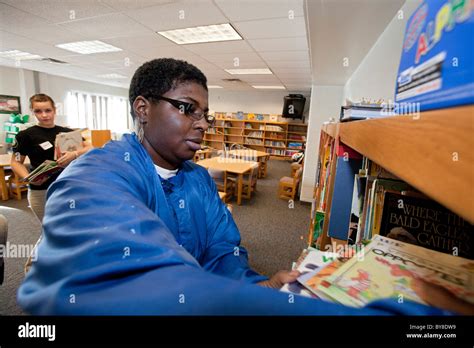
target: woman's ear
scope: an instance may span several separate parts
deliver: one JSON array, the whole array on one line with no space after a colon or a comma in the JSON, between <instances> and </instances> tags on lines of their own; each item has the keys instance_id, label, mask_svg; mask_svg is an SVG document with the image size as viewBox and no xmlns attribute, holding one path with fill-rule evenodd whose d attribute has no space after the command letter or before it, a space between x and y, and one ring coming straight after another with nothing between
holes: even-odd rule
<instances>
[{"instance_id":1,"label":"woman's ear","mask_svg":"<svg viewBox=\"0 0 474 348\"><path fill-rule=\"evenodd\" d=\"M146 124L148 121L148 117L150 108L150 104L148 100L142 96L138 96L133 103L133 108L135 116L136 117L138 122L142 124Z\"/></svg>"}]
</instances>

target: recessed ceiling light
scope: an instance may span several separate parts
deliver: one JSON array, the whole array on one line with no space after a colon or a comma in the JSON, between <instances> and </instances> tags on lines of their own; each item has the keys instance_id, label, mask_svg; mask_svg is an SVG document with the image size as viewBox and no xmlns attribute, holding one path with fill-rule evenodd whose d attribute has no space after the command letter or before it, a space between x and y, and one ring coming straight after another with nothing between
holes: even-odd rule
<instances>
[{"instance_id":1,"label":"recessed ceiling light","mask_svg":"<svg viewBox=\"0 0 474 348\"><path fill-rule=\"evenodd\" d=\"M264 86L252 85L253 88L260 89L285 89L285 87L283 86Z\"/></svg>"},{"instance_id":2,"label":"recessed ceiling light","mask_svg":"<svg viewBox=\"0 0 474 348\"><path fill-rule=\"evenodd\" d=\"M98 75L98 77L112 79L118 78L123 79L121 78L125 78L127 77L116 73L109 73L111 74L106 74Z\"/></svg>"},{"instance_id":3,"label":"recessed ceiling light","mask_svg":"<svg viewBox=\"0 0 474 348\"><path fill-rule=\"evenodd\" d=\"M113 52L122 51L122 49L108 44L98 40L92 41L85 41L75 42L55 45L57 47L77 53L84 54L102 53L109 52Z\"/></svg>"},{"instance_id":4,"label":"recessed ceiling light","mask_svg":"<svg viewBox=\"0 0 474 348\"><path fill-rule=\"evenodd\" d=\"M273 74L271 70L267 68L263 68L265 69L225 69L225 71L232 75L247 74L257 75L258 74Z\"/></svg>"},{"instance_id":5,"label":"recessed ceiling light","mask_svg":"<svg viewBox=\"0 0 474 348\"><path fill-rule=\"evenodd\" d=\"M207 85L208 89L213 89L224 88L222 86L216 85L208 85L208 87Z\"/></svg>"},{"instance_id":6,"label":"recessed ceiling light","mask_svg":"<svg viewBox=\"0 0 474 348\"><path fill-rule=\"evenodd\" d=\"M236 40L242 40L242 38L229 23L216 25L202 26L158 32L159 34L176 43L181 45L182 44L202 43L209 42L227 41Z\"/></svg>"},{"instance_id":7,"label":"recessed ceiling light","mask_svg":"<svg viewBox=\"0 0 474 348\"><path fill-rule=\"evenodd\" d=\"M41 56L17 50L8 50L10 51L6 51L0 52L0 57L18 60L32 60L43 59L43 57Z\"/></svg>"}]
</instances>

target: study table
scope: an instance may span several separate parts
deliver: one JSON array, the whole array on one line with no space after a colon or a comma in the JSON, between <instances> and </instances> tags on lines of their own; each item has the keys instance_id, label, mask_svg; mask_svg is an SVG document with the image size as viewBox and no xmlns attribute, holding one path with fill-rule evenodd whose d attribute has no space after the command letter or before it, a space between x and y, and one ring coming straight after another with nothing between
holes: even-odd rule
<instances>
[{"instance_id":1,"label":"study table","mask_svg":"<svg viewBox=\"0 0 474 348\"><path fill-rule=\"evenodd\" d=\"M257 162L223 157L212 157L214 158L205 159L197 162L197 164L207 169L211 168L213 169L225 171L229 173L238 174L237 187L237 204L241 206L242 193L243 179L243 175L250 172L252 168L257 164Z\"/></svg>"},{"instance_id":2,"label":"study table","mask_svg":"<svg viewBox=\"0 0 474 348\"><path fill-rule=\"evenodd\" d=\"M252 149L239 149L235 150L230 150L226 152L227 156L231 156L239 158L246 160L259 162L259 178L265 177L266 175L267 161L270 156L271 155L265 152Z\"/></svg>"}]
</instances>

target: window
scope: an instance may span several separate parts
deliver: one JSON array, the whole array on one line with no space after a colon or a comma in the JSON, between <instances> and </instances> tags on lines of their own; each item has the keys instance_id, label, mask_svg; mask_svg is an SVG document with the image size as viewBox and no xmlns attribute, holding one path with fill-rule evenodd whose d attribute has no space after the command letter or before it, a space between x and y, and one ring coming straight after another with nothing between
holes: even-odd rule
<instances>
[{"instance_id":1,"label":"window","mask_svg":"<svg viewBox=\"0 0 474 348\"><path fill-rule=\"evenodd\" d=\"M133 121L130 115L128 99L124 97L107 95L101 95L75 91L70 91L67 95L66 103L67 121L68 125L75 128L104 129L109 129L115 133L126 133L133 129Z\"/></svg>"}]
</instances>

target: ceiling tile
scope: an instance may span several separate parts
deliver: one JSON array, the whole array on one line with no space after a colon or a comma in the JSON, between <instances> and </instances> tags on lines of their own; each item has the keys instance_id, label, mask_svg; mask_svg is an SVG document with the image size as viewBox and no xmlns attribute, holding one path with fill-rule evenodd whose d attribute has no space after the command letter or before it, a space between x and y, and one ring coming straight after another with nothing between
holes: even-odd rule
<instances>
[{"instance_id":1,"label":"ceiling tile","mask_svg":"<svg viewBox=\"0 0 474 348\"><path fill-rule=\"evenodd\" d=\"M139 55L145 55L149 54L150 50L158 50L165 46L174 46L176 45L165 38L155 33L150 33L150 34L134 36L119 37L104 39L102 41L115 46L131 52L135 53Z\"/></svg>"},{"instance_id":2,"label":"ceiling tile","mask_svg":"<svg viewBox=\"0 0 474 348\"><path fill-rule=\"evenodd\" d=\"M236 41L218 42L195 44L181 45L181 47L185 47L186 49L195 53L205 55L235 53L241 53L254 52L247 42L243 40Z\"/></svg>"},{"instance_id":3,"label":"ceiling tile","mask_svg":"<svg viewBox=\"0 0 474 348\"><path fill-rule=\"evenodd\" d=\"M237 21L261 19L272 18L287 18L291 16L303 16L303 0L261 0L257 1L253 0L241 0L237 1L233 0L215 0L217 5L231 21Z\"/></svg>"},{"instance_id":4,"label":"ceiling tile","mask_svg":"<svg viewBox=\"0 0 474 348\"><path fill-rule=\"evenodd\" d=\"M270 84L268 83L275 84L281 84L280 80L274 75L232 75L233 78L238 78L242 80L243 81L255 84L255 83L266 84Z\"/></svg>"},{"instance_id":5,"label":"ceiling tile","mask_svg":"<svg viewBox=\"0 0 474 348\"><path fill-rule=\"evenodd\" d=\"M309 60L302 60L295 64L295 61L291 60L284 60L278 61L280 60L274 60L276 61L270 60L272 61L267 61L268 65L271 69L278 68L284 68L297 66L301 68L310 68L310 64Z\"/></svg>"},{"instance_id":6,"label":"ceiling tile","mask_svg":"<svg viewBox=\"0 0 474 348\"><path fill-rule=\"evenodd\" d=\"M205 54L205 59L213 63L222 63L236 68L240 67L241 64L245 64L251 62L262 62L260 56L253 52L246 52L244 53L241 52L237 53L213 54Z\"/></svg>"},{"instance_id":7,"label":"ceiling tile","mask_svg":"<svg viewBox=\"0 0 474 348\"><path fill-rule=\"evenodd\" d=\"M173 46L154 47L141 54L147 59L166 58L186 59L188 57L195 57L195 54L189 51L184 48L177 45Z\"/></svg>"},{"instance_id":8,"label":"ceiling tile","mask_svg":"<svg viewBox=\"0 0 474 348\"><path fill-rule=\"evenodd\" d=\"M279 74L288 74L292 73L299 74L311 74L311 69L306 67L302 67L296 66L298 67L273 67L272 70L274 73Z\"/></svg>"},{"instance_id":9,"label":"ceiling tile","mask_svg":"<svg viewBox=\"0 0 474 348\"><path fill-rule=\"evenodd\" d=\"M111 13L117 11L105 5L99 0L19 0L1 0L3 2L34 15L44 18L53 23L66 22L71 20L80 19L99 16L105 14Z\"/></svg>"},{"instance_id":10,"label":"ceiling tile","mask_svg":"<svg viewBox=\"0 0 474 348\"><path fill-rule=\"evenodd\" d=\"M17 35L1 31L0 30L0 51L8 50L12 50L14 49L31 53L40 55L40 56L60 59L61 60L66 60L62 57L66 57L72 55L70 51L63 50L48 44L46 44Z\"/></svg>"},{"instance_id":11,"label":"ceiling tile","mask_svg":"<svg viewBox=\"0 0 474 348\"><path fill-rule=\"evenodd\" d=\"M257 39L276 38L299 37L305 37L306 35L305 22L304 17L296 17L293 19L284 18L274 19L260 20L236 22L235 21L234 26L245 39Z\"/></svg>"},{"instance_id":12,"label":"ceiling tile","mask_svg":"<svg viewBox=\"0 0 474 348\"><path fill-rule=\"evenodd\" d=\"M288 66L293 66L298 65L294 62L307 61L309 62L309 51L271 51L269 52L259 52L263 59L268 62L277 61L292 61L293 63Z\"/></svg>"},{"instance_id":13,"label":"ceiling tile","mask_svg":"<svg viewBox=\"0 0 474 348\"><path fill-rule=\"evenodd\" d=\"M161 31L206 25L228 23L227 19L215 5L209 0L195 0L191 1L179 2L144 8L132 11L127 11L127 15L155 31Z\"/></svg>"},{"instance_id":14,"label":"ceiling tile","mask_svg":"<svg viewBox=\"0 0 474 348\"><path fill-rule=\"evenodd\" d=\"M223 69L234 69L238 68L243 69L253 69L268 68L268 66L263 60L253 61L248 61L244 60L244 61L240 60L238 67L234 66L233 62L214 63L218 66Z\"/></svg>"},{"instance_id":15,"label":"ceiling tile","mask_svg":"<svg viewBox=\"0 0 474 348\"><path fill-rule=\"evenodd\" d=\"M150 30L126 16L119 13L113 13L115 14L105 15L87 19L79 20L58 24L59 26L81 34L95 40L99 39L129 36L133 36L151 34Z\"/></svg>"},{"instance_id":16,"label":"ceiling tile","mask_svg":"<svg viewBox=\"0 0 474 348\"><path fill-rule=\"evenodd\" d=\"M311 78L311 74L310 72L304 73L280 73L274 72L279 78L284 79L289 79L293 78L300 79Z\"/></svg>"},{"instance_id":17,"label":"ceiling tile","mask_svg":"<svg viewBox=\"0 0 474 348\"><path fill-rule=\"evenodd\" d=\"M298 37L296 38L284 38L264 39L248 40L250 45L258 52L267 51L293 51L308 50L308 46L306 37Z\"/></svg>"},{"instance_id":18,"label":"ceiling tile","mask_svg":"<svg viewBox=\"0 0 474 348\"><path fill-rule=\"evenodd\" d=\"M174 0L102 0L100 1L115 9L120 11L127 12L127 11L140 9L155 6L161 4L171 3Z\"/></svg>"}]
</instances>

